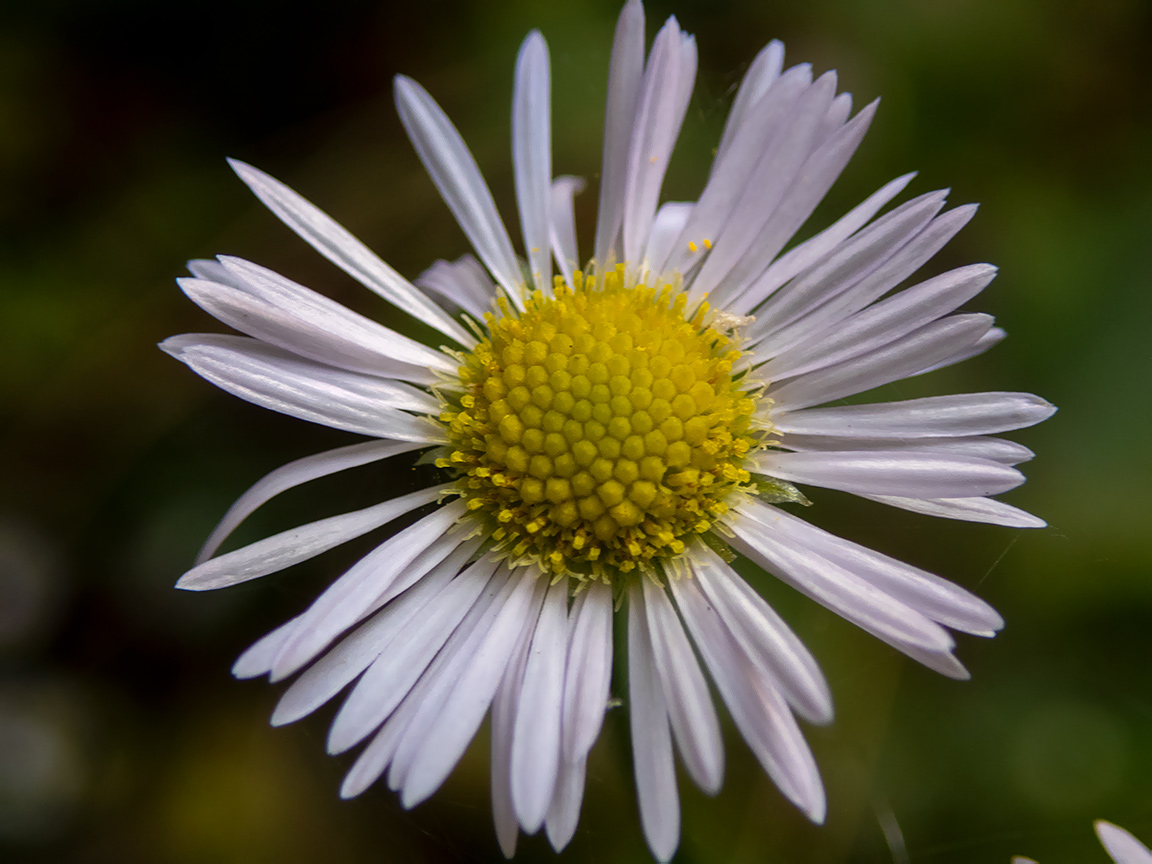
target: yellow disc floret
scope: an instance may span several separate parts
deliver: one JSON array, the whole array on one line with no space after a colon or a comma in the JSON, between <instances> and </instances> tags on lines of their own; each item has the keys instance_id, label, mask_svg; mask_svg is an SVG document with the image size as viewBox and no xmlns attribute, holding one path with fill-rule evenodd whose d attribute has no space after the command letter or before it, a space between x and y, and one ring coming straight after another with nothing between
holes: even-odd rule
<instances>
[{"instance_id":1,"label":"yellow disc floret","mask_svg":"<svg viewBox=\"0 0 1152 864\"><path fill-rule=\"evenodd\" d=\"M706 325L707 303L686 320L686 295L671 285L628 284L623 265L597 281L575 273L571 287L557 278L554 298L535 292L518 314L501 298L498 313L486 315L488 334L459 368L465 394L449 401L441 418L448 428L451 452L437 464L460 471L459 489L475 517L483 519L496 547L515 563L536 563L548 572L606 581L684 551L686 540L707 530L727 509L726 498L750 480L743 461L760 440L751 423L757 394L743 390L732 369L741 356L730 337Z\"/></svg>"}]
</instances>

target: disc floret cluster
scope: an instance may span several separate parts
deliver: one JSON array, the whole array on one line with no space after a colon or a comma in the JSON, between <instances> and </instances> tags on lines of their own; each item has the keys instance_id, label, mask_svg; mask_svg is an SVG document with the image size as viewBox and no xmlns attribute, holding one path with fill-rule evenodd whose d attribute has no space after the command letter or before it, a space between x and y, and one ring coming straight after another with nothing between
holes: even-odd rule
<instances>
[{"instance_id":1,"label":"disc floret cluster","mask_svg":"<svg viewBox=\"0 0 1152 864\"><path fill-rule=\"evenodd\" d=\"M536 563L547 572L609 582L619 573L657 569L667 557L682 553L691 537L707 532L728 510L727 499L750 483L744 460L760 443L764 431L753 424L757 395L737 368L741 354L732 336L710 326L707 302L686 319L687 294L669 282L656 287L630 281L622 264L599 279L574 273L572 286L557 278L553 298L535 291L519 313L503 298L486 318L488 334L459 366L465 393L446 405L440 419L447 426L451 452L437 463L461 471L458 487L470 510L487 524L494 543L513 563Z\"/></svg>"}]
</instances>

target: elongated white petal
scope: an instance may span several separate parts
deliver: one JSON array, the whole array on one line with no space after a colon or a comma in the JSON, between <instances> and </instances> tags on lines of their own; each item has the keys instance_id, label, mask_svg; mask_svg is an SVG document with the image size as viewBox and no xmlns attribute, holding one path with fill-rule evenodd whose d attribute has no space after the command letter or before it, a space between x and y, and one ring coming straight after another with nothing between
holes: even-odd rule
<instances>
[{"instance_id":1,"label":"elongated white petal","mask_svg":"<svg viewBox=\"0 0 1152 864\"><path fill-rule=\"evenodd\" d=\"M277 654L291 635L299 618L294 618L267 634L243 652L232 667L232 674L236 677L242 679L257 677L268 673Z\"/></svg>"},{"instance_id":2,"label":"elongated white petal","mask_svg":"<svg viewBox=\"0 0 1152 864\"><path fill-rule=\"evenodd\" d=\"M994 461L1006 465L1014 465L1031 460L1036 455L1028 448L1015 442L993 437L982 436L915 438L863 438L848 434L843 436L827 435L795 435L788 433L780 443L788 449L799 451L822 451L903 450L978 458Z\"/></svg>"},{"instance_id":3,"label":"elongated white petal","mask_svg":"<svg viewBox=\"0 0 1152 864\"><path fill-rule=\"evenodd\" d=\"M424 321L460 344L470 348L476 344L476 339L327 214L282 183L260 170L238 160L230 159L229 164L238 175L273 213L324 256L367 287L419 320Z\"/></svg>"},{"instance_id":4,"label":"elongated white petal","mask_svg":"<svg viewBox=\"0 0 1152 864\"><path fill-rule=\"evenodd\" d=\"M441 590L425 614L412 621L398 634L389 651L375 660L348 696L335 718L329 731L328 748L330 753L344 752L373 732L400 703L474 604L495 571L495 563L482 560L467 569L456 579Z\"/></svg>"},{"instance_id":5,"label":"elongated white petal","mask_svg":"<svg viewBox=\"0 0 1152 864\"><path fill-rule=\"evenodd\" d=\"M694 641L738 729L759 762L784 795L816 823L822 822L826 812L826 799L816 764L784 699L737 645L716 609L704 595L695 578L671 581L673 594Z\"/></svg>"},{"instance_id":6,"label":"elongated white petal","mask_svg":"<svg viewBox=\"0 0 1152 864\"><path fill-rule=\"evenodd\" d=\"M612 589L603 583L594 582L576 597L570 614L569 629L570 637L566 666L563 699L563 752L567 761L580 762L584 760L600 732L607 704L612 668Z\"/></svg>"},{"instance_id":7,"label":"elongated white petal","mask_svg":"<svg viewBox=\"0 0 1152 864\"><path fill-rule=\"evenodd\" d=\"M869 583L854 573L814 552L795 539L778 524L737 518L730 519L728 523L736 535L730 542L735 549L767 569L775 576L865 630L900 645L908 645L937 653L949 653L955 644L945 630L928 618Z\"/></svg>"},{"instance_id":8,"label":"elongated white petal","mask_svg":"<svg viewBox=\"0 0 1152 864\"><path fill-rule=\"evenodd\" d=\"M945 518L985 523L1018 528L1042 528L1048 526L1044 520L1007 503L982 497L941 499L928 500L895 496L862 495L870 500L918 513Z\"/></svg>"},{"instance_id":9,"label":"elongated white petal","mask_svg":"<svg viewBox=\"0 0 1152 864\"><path fill-rule=\"evenodd\" d=\"M389 648L414 619L428 614L439 601L439 594L479 546L479 539L462 543L443 561L393 602L388 604L304 671L283 694L272 716L272 725L277 726L293 722L313 712L355 679Z\"/></svg>"},{"instance_id":10,"label":"elongated white petal","mask_svg":"<svg viewBox=\"0 0 1152 864\"><path fill-rule=\"evenodd\" d=\"M550 297L552 291L550 246L551 240L550 215L550 197L552 177L551 144L550 72L547 44L539 31L534 30L525 39L517 56L512 114L512 147L516 194L529 269L537 289Z\"/></svg>"},{"instance_id":11,"label":"elongated white petal","mask_svg":"<svg viewBox=\"0 0 1152 864\"><path fill-rule=\"evenodd\" d=\"M812 87L811 66L805 64L791 68L775 82L763 98L748 110L748 115L731 141L729 149L723 161L716 164L695 208L675 246L669 266L684 270L700 251L693 253L686 246L692 240L698 244L704 238L717 238L746 192L754 188L753 177L766 154L789 129L791 122L798 113L797 103ZM734 229L739 230L744 227L734 223Z\"/></svg>"},{"instance_id":12,"label":"elongated white petal","mask_svg":"<svg viewBox=\"0 0 1152 864\"><path fill-rule=\"evenodd\" d=\"M405 774L400 798L405 807L411 807L430 796L441 784L458 761L477 730L490 705L522 628L538 607L531 600L543 594L541 579L533 580L522 574L513 574L510 591L490 627L469 658L469 663L427 731L424 741Z\"/></svg>"},{"instance_id":13,"label":"elongated white petal","mask_svg":"<svg viewBox=\"0 0 1152 864\"><path fill-rule=\"evenodd\" d=\"M394 78L394 97L401 121L418 155L441 195L482 261L515 302L520 302L523 280L509 237L487 186L475 161L460 135L439 106L418 83L404 76Z\"/></svg>"},{"instance_id":14,"label":"elongated white petal","mask_svg":"<svg viewBox=\"0 0 1152 864\"><path fill-rule=\"evenodd\" d=\"M321 520L289 530L204 562L185 573L175 586L185 590L212 590L236 584L275 572L310 558L383 525L404 514L436 500L449 484L445 484L416 492L360 510Z\"/></svg>"},{"instance_id":15,"label":"elongated white petal","mask_svg":"<svg viewBox=\"0 0 1152 864\"><path fill-rule=\"evenodd\" d=\"M625 185L628 169L629 151L644 74L644 14L641 0L627 0L617 22L609 67L600 191L594 253L598 268L603 269L614 251L623 220Z\"/></svg>"},{"instance_id":16,"label":"elongated white petal","mask_svg":"<svg viewBox=\"0 0 1152 864\"><path fill-rule=\"evenodd\" d=\"M411 442L383 441L370 441L330 450L294 461L274 470L259 480L234 502L204 544L195 562L197 566L209 559L228 536L252 513L269 500L283 492L312 480L355 467L367 464L416 449L421 445Z\"/></svg>"},{"instance_id":17,"label":"elongated white petal","mask_svg":"<svg viewBox=\"0 0 1152 864\"><path fill-rule=\"evenodd\" d=\"M547 836L554 850L558 852L563 850L573 837L579 818L583 797L586 775L586 763L582 760L574 763L562 759L555 793L545 823Z\"/></svg>"},{"instance_id":18,"label":"elongated white petal","mask_svg":"<svg viewBox=\"0 0 1152 864\"><path fill-rule=\"evenodd\" d=\"M769 394L782 411L793 411L863 392L903 378L932 364L968 350L988 332L992 324L991 316L980 314L960 314L951 316L920 328L896 344L889 345L850 360L794 378L781 386L769 388Z\"/></svg>"},{"instance_id":19,"label":"elongated white petal","mask_svg":"<svg viewBox=\"0 0 1152 864\"><path fill-rule=\"evenodd\" d=\"M437 260L416 279L417 286L441 296L454 307L459 307L478 320L482 320L485 313L490 310L495 293L495 288L486 270L472 254L466 254L451 263L443 259Z\"/></svg>"},{"instance_id":20,"label":"elongated white petal","mask_svg":"<svg viewBox=\"0 0 1152 864\"><path fill-rule=\"evenodd\" d=\"M534 834L543 823L555 791L560 761L562 699L565 675L567 632L568 579L564 577L550 586L536 625L517 708L511 758L512 799L518 820L528 834Z\"/></svg>"},{"instance_id":21,"label":"elongated white petal","mask_svg":"<svg viewBox=\"0 0 1152 864\"><path fill-rule=\"evenodd\" d=\"M984 459L910 450L881 451L797 452L763 451L754 458L755 470L782 479L860 494L875 494L929 498L968 497L996 495L1024 482L1024 476L1014 468Z\"/></svg>"},{"instance_id":22,"label":"elongated white petal","mask_svg":"<svg viewBox=\"0 0 1152 864\"><path fill-rule=\"evenodd\" d=\"M628 631L629 713L633 758L642 826L650 849L660 862L671 860L679 841L680 813L673 758L672 741L667 708L656 665L647 623L642 589L635 583L628 589Z\"/></svg>"},{"instance_id":23,"label":"elongated white petal","mask_svg":"<svg viewBox=\"0 0 1152 864\"><path fill-rule=\"evenodd\" d=\"M514 856L520 829L512 798L512 748L516 716L536 623L528 619L523 626L517 643L493 699L491 714L491 788L493 815L498 841L506 858Z\"/></svg>"},{"instance_id":24,"label":"elongated white petal","mask_svg":"<svg viewBox=\"0 0 1152 864\"><path fill-rule=\"evenodd\" d=\"M426 672L380 729L349 771L341 788L341 797L348 798L359 794L378 779L394 760L406 737L413 735L418 739L427 726L424 718L433 716L443 703L448 688L457 678L461 667L466 663L472 646L481 639L499 610L497 603L509 585L507 569L500 568Z\"/></svg>"},{"instance_id":25,"label":"elongated white petal","mask_svg":"<svg viewBox=\"0 0 1152 864\"><path fill-rule=\"evenodd\" d=\"M465 512L464 503L458 500L447 504L392 537L359 561L319 596L304 614L294 634L278 655L272 671L273 681L295 672L313 659L343 632L376 608L373 604L398 581L402 587L411 584L447 556L451 549L434 543L447 532ZM426 551L433 554L421 558L425 565L423 570L408 566Z\"/></svg>"},{"instance_id":26,"label":"elongated white petal","mask_svg":"<svg viewBox=\"0 0 1152 864\"><path fill-rule=\"evenodd\" d=\"M924 374L970 359L987 351L1006 338L1007 334L1002 328L992 327L974 343L968 344L961 344L943 358L930 363L907 377Z\"/></svg>"},{"instance_id":27,"label":"elongated white petal","mask_svg":"<svg viewBox=\"0 0 1152 864\"><path fill-rule=\"evenodd\" d=\"M781 286L824 259L846 239L863 227L881 209L905 188L916 175L912 172L895 179L870 196L830 226L787 252L771 264L748 289L749 299L742 307L754 310ZM767 325L763 325L756 332L765 332ZM762 313L755 311L757 317L762 317Z\"/></svg>"},{"instance_id":28,"label":"elongated white petal","mask_svg":"<svg viewBox=\"0 0 1152 864\"><path fill-rule=\"evenodd\" d=\"M626 261L641 261L656 211L660 190L674 143L678 136L687 104L683 93L685 80L691 83L695 75L694 43L687 43L674 17L670 17L655 39L644 73L643 87L639 97L629 146L623 205L623 250ZM686 44L692 44L691 52L685 49Z\"/></svg>"},{"instance_id":29,"label":"elongated white petal","mask_svg":"<svg viewBox=\"0 0 1152 864\"><path fill-rule=\"evenodd\" d=\"M724 755L718 720L707 685L679 619L664 589L643 578L641 582L645 601L645 610L654 659L676 744L690 776L708 794L717 794L723 782Z\"/></svg>"},{"instance_id":30,"label":"elongated white petal","mask_svg":"<svg viewBox=\"0 0 1152 864\"><path fill-rule=\"evenodd\" d=\"M848 163L869 128L879 102L874 101L855 116L851 121L839 128L811 154L800 169L776 210L763 226L746 253L734 266L725 282L727 301L724 306L733 313L745 314L763 302L767 295L761 291L749 290L756 281L809 217ZM832 104L844 105L840 100L849 94L841 94Z\"/></svg>"},{"instance_id":31,"label":"elongated white petal","mask_svg":"<svg viewBox=\"0 0 1152 864\"><path fill-rule=\"evenodd\" d=\"M1097 820L1094 824L1095 831L1100 841L1116 864L1152 864L1152 852L1129 832L1105 820Z\"/></svg>"},{"instance_id":32,"label":"elongated white petal","mask_svg":"<svg viewBox=\"0 0 1152 864\"><path fill-rule=\"evenodd\" d=\"M915 567L822 530L778 508L756 503L746 508L745 513L759 523L774 525L823 557L835 562L931 619L954 629L978 635L990 636L1003 627L1003 620L991 606L958 585Z\"/></svg>"},{"instance_id":33,"label":"elongated white petal","mask_svg":"<svg viewBox=\"0 0 1152 864\"><path fill-rule=\"evenodd\" d=\"M776 331L756 349L761 356L775 356L798 346L822 340L825 334L834 332L840 323L882 296L914 273L937 253L971 220L977 209L976 205L967 205L952 209L937 216L895 253L865 276L826 302L811 309L790 324ZM960 267L925 282L934 290L949 291L974 278L979 279L980 268L989 265L975 265L976 269Z\"/></svg>"},{"instance_id":34,"label":"elongated white petal","mask_svg":"<svg viewBox=\"0 0 1152 864\"><path fill-rule=\"evenodd\" d=\"M691 287L694 297L718 289L733 268L750 249L758 234L780 204L798 172L817 144L816 135L835 95L836 81L835 73L829 72L822 76L799 97L786 125L763 151L756 165L737 194L738 200ZM727 290L722 290L718 302L725 302L730 296Z\"/></svg>"},{"instance_id":35,"label":"elongated white petal","mask_svg":"<svg viewBox=\"0 0 1152 864\"><path fill-rule=\"evenodd\" d=\"M425 444L444 443L447 439L434 421L405 413L428 397L397 382L317 364L253 339L209 334L188 334L170 338L161 343L161 348L218 387L256 405L315 423L371 436Z\"/></svg>"},{"instance_id":36,"label":"elongated white petal","mask_svg":"<svg viewBox=\"0 0 1152 864\"><path fill-rule=\"evenodd\" d=\"M819 339L800 344L780 354L761 368L760 374L773 381L789 378L862 355L894 342L911 332L953 311L983 290L995 276L996 268L986 265L973 265L962 269L963 275L954 272L916 285L875 304L841 322Z\"/></svg>"},{"instance_id":37,"label":"elongated white petal","mask_svg":"<svg viewBox=\"0 0 1152 864\"><path fill-rule=\"evenodd\" d=\"M757 321L748 329L749 337L755 341L771 336L857 284L888 260L920 233L944 205L946 189L923 195L898 207L872 223L844 242L828 255L774 294L756 311Z\"/></svg>"},{"instance_id":38,"label":"elongated white petal","mask_svg":"<svg viewBox=\"0 0 1152 864\"><path fill-rule=\"evenodd\" d=\"M585 182L582 178L565 175L558 177L552 182L550 194L551 230L550 240L553 256L568 286L573 286L573 270L581 268L575 227L574 196L581 193L585 187Z\"/></svg>"},{"instance_id":39,"label":"elongated white petal","mask_svg":"<svg viewBox=\"0 0 1152 864\"><path fill-rule=\"evenodd\" d=\"M702 591L722 616L732 637L749 659L770 677L797 711L812 723L825 724L831 722L833 715L832 698L826 681L815 660L802 643L767 603L721 560L714 553L700 554L693 569Z\"/></svg>"},{"instance_id":40,"label":"elongated white petal","mask_svg":"<svg viewBox=\"0 0 1152 864\"><path fill-rule=\"evenodd\" d=\"M453 363L448 356L354 312L330 299L267 268L234 256L220 256L219 260L231 280L223 284L245 293L257 306L240 306L241 321L226 320L229 324L247 332L248 328L261 328L269 334L251 333L307 357L318 352L333 353L353 364L345 367L377 374L388 374L388 367L395 364L436 369L447 372L454 371ZM341 365L321 356L314 358L334 365ZM236 304L240 299L232 296L228 301ZM259 320L246 320L255 314Z\"/></svg>"},{"instance_id":41,"label":"elongated white petal","mask_svg":"<svg viewBox=\"0 0 1152 864\"><path fill-rule=\"evenodd\" d=\"M690 202L665 202L658 210L653 222L644 256L652 273L658 275L664 272L675 242L680 235L695 205Z\"/></svg>"},{"instance_id":42,"label":"elongated white petal","mask_svg":"<svg viewBox=\"0 0 1152 864\"><path fill-rule=\"evenodd\" d=\"M712 169L713 174L726 156L729 147L736 135L743 127L750 112L779 77L783 66L784 54L784 45L778 40L773 40L759 52L750 65L742 80L731 108L713 161Z\"/></svg>"},{"instance_id":43,"label":"elongated white petal","mask_svg":"<svg viewBox=\"0 0 1152 864\"><path fill-rule=\"evenodd\" d=\"M992 434L1029 427L1051 417L1056 408L1045 400L1032 394L1013 392L987 392L972 394L959 394L867 405L815 408L773 415L773 422L781 432L809 435L831 435L851 437L914 438Z\"/></svg>"}]
</instances>

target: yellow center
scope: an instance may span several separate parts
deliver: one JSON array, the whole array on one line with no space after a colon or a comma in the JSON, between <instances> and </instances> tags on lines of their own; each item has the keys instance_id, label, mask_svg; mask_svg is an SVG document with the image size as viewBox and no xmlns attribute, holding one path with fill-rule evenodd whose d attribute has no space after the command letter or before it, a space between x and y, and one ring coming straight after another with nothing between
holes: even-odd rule
<instances>
[{"instance_id":1,"label":"yellow center","mask_svg":"<svg viewBox=\"0 0 1152 864\"><path fill-rule=\"evenodd\" d=\"M610 581L618 573L647 568L683 551L686 538L707 531L727 509L725 498L750 479L742 460L760 441L751 423L757 395L741 388L742 377L731 374L740 354L729 337L707 325L707 303L685 320L686 295L668 283L658 289L642 283L629 285L622 265L597 282L576 272L571 288L558 278L554 299L535 292L521 314L498 300L500 315L487 314L488 335L462 362L459 373L466 392L448 404L440 419L447 425L452 452L436 464L460 470L459 488L473 514L485 520L496 546L514 563L536 563L549 572Z\"/></svg>"}]
</instances>

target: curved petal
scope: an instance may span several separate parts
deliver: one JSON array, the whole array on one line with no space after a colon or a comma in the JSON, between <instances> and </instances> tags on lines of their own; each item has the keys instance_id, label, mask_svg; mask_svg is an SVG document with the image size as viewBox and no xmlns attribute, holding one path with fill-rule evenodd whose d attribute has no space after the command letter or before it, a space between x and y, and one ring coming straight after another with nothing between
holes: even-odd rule
<instances>
[{"instance_id":1,"label":"curved petal","mask_svg":"<svg viewBox=\"0 0 1152 864\"><path fill-rule=\"evenodd\" d=\"M533 30L524 41L517 58L512 113L512 146L516 194L529 269L537 289L550 297L552 292L550 246L551 238L550 197L552 177L551 148L550 72L547 44L539 31Z\"/></svg>"}]
</instances>

